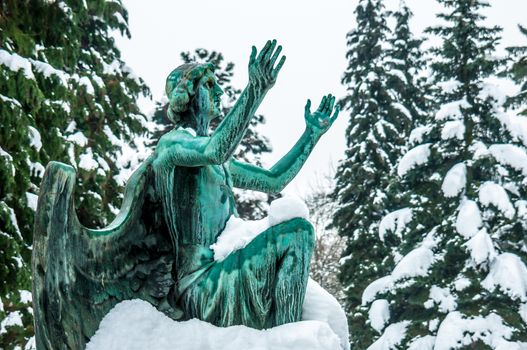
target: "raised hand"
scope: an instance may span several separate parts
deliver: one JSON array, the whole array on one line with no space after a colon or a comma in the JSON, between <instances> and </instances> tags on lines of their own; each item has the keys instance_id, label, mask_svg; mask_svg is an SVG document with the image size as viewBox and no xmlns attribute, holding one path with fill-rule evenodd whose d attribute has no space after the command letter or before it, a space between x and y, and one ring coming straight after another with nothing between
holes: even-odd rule
<instances>
[{"instance_id":1,"label":"raised hand","mask_svg":"<svg viewBox=\"0 0 527 350\"><path fill-rule=\"evenodd\" d=\"M275 63L279 56L282 49L281 44L276 48L277 40L267 41L264 47L257 56L257 50L253 45L249 63L249 84L257 88L263 92L267 92L275 83L279 72L283 65L286 59L286 56L282 56L275 68Z\"/></svg>"},{"instance_id":2,"label":"raised hand","mask_svg":"<svg viewBox=\"0 0 527 350\"><path fill-rule=\"evenodd\" d=\"M316 133L320 135L324 134L334 122L338 116L340 109L338 105L335 107L333 115L331 115L335 102L335 97L330 94L323 97L319 107L314 113L311 113L311 102L308 98L305 108L305 114L306 126L312 130Z\"/></svg>"}]
</instances>

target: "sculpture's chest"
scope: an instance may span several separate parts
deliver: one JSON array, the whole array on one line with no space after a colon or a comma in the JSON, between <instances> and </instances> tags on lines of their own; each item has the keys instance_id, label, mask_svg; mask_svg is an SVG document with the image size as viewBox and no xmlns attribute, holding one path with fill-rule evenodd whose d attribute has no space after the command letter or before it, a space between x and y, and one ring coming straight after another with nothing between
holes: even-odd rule
<instances>
[{"instance_id":1,"label":"sculpture's chest","mask_svg":"<svg viewBox=\"0 0 527 350\"><path fill-rule=\"evenodd\" d=\"M234 200L232 190L232 185L229 172L224 166L211 165L202 167L180 169L175 175L174 192L178 209L178 221L182 240L181 244L201 244L208 245L212 244L225 225L227 220L234 211Z\"/></svg>"}]
</instances>

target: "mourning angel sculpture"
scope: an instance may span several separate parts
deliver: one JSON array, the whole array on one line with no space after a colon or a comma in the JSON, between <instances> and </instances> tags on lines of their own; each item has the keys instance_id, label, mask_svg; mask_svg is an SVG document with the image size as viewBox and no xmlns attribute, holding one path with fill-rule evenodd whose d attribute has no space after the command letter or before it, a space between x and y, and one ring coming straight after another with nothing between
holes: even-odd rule
<instances>
[{"instance_id":1,"label":"mourning angel sculpture","mask_svg":"<svg viewBox=\"0 0 527 350\"><path fill-rule=\"evenodd\" d=\"M122 207L114 221L104 229L91 229L79 224L74 204L75 170L70 166L56 162L48 164L41 187L36 218L33 251L33 286L37 349L82 349L97 329L102 318L120 301L137 298L145 300L176 321L197 318L217 326L242 325L262 329L300 320L314 241L313 226L304 218L295 218L270 227L256 237L244 248L234 251L222 260L215 260L210 246L215 243L231 216L237 216L232 187L277 194L296 176L317 142L338 116L338 107L334 108L335 98L330 95L324 96L317 110L312 113L309 99L305 108L305 131L290 151L269 170L234 160L233 155L258 107L276 80L285 58L275 40L267 42L259 54L253 46L249 62L249 82L234 106L210 136L209 122L220 115L220 97L223 92L217 83L211 64L185 64L172 71L166 80L166 92L169 99L168 115L174 124L174 129L161 137L153 154L133 173L126 186Z\"/></svg>"}]
</instances>

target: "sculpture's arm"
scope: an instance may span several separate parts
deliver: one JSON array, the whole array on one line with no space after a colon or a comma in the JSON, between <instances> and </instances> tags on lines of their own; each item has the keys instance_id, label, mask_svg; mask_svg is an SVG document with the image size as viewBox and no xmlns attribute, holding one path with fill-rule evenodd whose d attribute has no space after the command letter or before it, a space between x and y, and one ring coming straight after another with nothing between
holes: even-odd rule
<instances>
[{"instance_id":1,"label":"sculpture's arm","mask_svg":"<svg viewBox=\"0 0 527 350\"><path fill-rule=\"evenodd\" d=\"M219 156L224 164L234 153L241 140L245 134L251 120L266 94L275 83L279 72L285 61L286 56L282 56L275 69L274 65L278 58L282 49L280 45L276 48L276 40L268 41L258 56L256 56L256 49L253 45L249 63L249 83L240 96L236 103L215 131L210 140L210 148L218 150Z\"/></svg>"},{"instance_id":2,"label":"sculpture's arm","mask_svg":"<svg viewBox=\"0 0 527 350\"><path fill-rule=\"evenodd\" d=\"M230 171L232 175L233 185L236 187L270 193L279 193L298 173L321 136L326 132L337 117L340 109L335 107L335 111L331 117L335 98L330 95L323 98L319 108L315 113L311 114L310 109L310 100L306 105L305 115L306 123L306 128L303 134L290 151L269 170L258 167L253 165L232 160L230 163Z\"/></svg>"}]
</instances>

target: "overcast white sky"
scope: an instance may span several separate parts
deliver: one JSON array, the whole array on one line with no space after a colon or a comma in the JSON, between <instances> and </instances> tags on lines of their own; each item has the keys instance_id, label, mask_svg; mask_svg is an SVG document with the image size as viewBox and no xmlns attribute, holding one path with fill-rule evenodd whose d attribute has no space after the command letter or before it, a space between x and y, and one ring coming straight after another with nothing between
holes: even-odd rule
<instances>
[{"instance_id":1,"label":"overcast white sky","mask_svg":"<svg viewBox=\"0 0 527 350\"><path fill-rule=\"evenodd\" d=\"M264 160L270 166L290 149L304 129L303 110L307 98L311 98L314 106L324 94L332 93L340 98L345 92L339 81L346 66L346 33L355 26L354 13L358 0L268 0L264 1L246 0L219 1L215 0L174 1L150 0L123 0L129 12L129 24L133 39L117 40L125 61L151 88L155 100L163 96L165 78L170 71L181 64L179 53L201 47L222 52L227 60L236 63L234 84L242 89L247 81L247 66L251 44L261 48L267 39L276 39L284 48L283 53L288 57L275 86L268 94L258 112L266 115L267 123L260 130L270 139L275 151ZM328 133L321 140L299 175L285 191L303 195L318 174L324 174L342 158L345 147L344 132L348 122L348 114L344 111ZM502 42L504 46L517 45L527 45L527 41L518 33L517 24L527 25L527 0L490 0L491 8L486 11L488 23L500 25L504 29ZM427 25L438 23L434 15L442 8L433 0L407 0L406 2L415 14L411 24L415 33L420 34ZM386 0L387 8L396 8L400 0Z\"/></svg>"}]
</instances>

